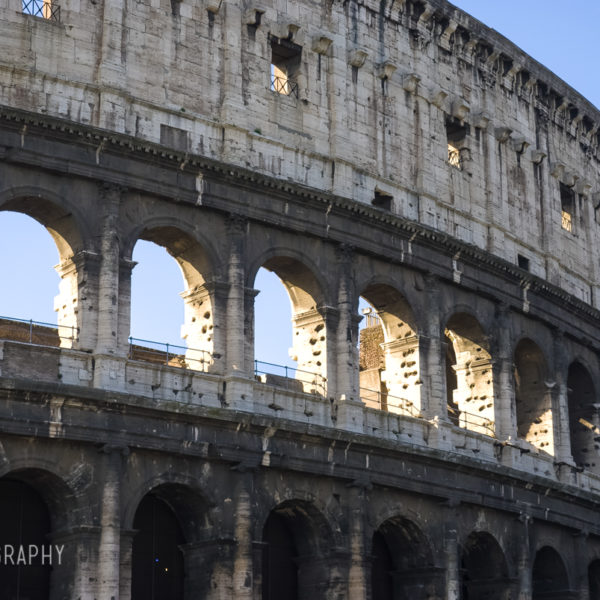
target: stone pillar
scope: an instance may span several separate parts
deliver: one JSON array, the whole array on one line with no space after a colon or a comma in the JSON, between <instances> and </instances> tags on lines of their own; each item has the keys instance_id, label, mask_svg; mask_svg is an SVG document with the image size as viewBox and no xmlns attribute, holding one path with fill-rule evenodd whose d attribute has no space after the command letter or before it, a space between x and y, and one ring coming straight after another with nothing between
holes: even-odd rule
<instances>
[{"instance_id":1,"label":"stone pillar","mask_svg":"<svg viewBox=\"0 0 600 600\"><path fill-rule=\"evenodd\" d=\"M517 439L516 405L514 383L512 343L510 332L510 312L508 306L504 305L498 307L495 323L495 331L497 332L496 355L493 359L494 385L494 397L495 431L498 440Z\"/></svg>"},{"instance_id":2,"label":"stone pillar","mask_svg":"<svg viewBox=\"0 0 600 600\"><path fill-rule=\"evenodd\" d=\"M554 360L555 385L550 390L552 397L552 419L554 446L554 452L555 462L573 464L571 451L569 419L567 383L568 370L567 357L565 351L565 347L564 332L557 330L554 333L554 344L553 348Z\"/></svg>"},{"instance_id":3,"label":"stone pillar","mask_svg":"<svg viewBox=\"0 0 600 600\"><path fill-rule=\"evenodd\" d=\"M100 191L101 203L103 207L102 225L100 247L101 248L98 299L98 328L96 354L116 355L118 346L119 294L120 264L119 259L120 252L118 234L119 210L122 190L118 186L110 185L104 185Z\"/></svg>"},{"instance_id":4,"label":"stone pillar","mask_svg":"<svg viewBox=\"0 0 600 600\"><path fill-rule=\"evenodd\" d=\"M131 331L131 282L133 269L137 263L131 260L122 258L119 262L119 283L118 306L118 324L117 347L117 356L124 357L129 355L129 339Z\"/></svg>"},{"instance_id":5,"label":"stone pillar","mask_svg":"<svg viewBox=\"0 0 600 600\"><path fill-rule=\"evenodd\" d=\"M132 573L132 557L133 541L138 530L121 530L120 545L120 570L119 587L120 593L119 600L131 600Z\"/></svg>"},{"instance_id":6,"label":"stone pillar","mask_svg":"<svg viewBox=\"0 0 600 600\"><path fill-rule=\"evenodd\" d=\"M440 319L440 292L438 280L435 275L430 274L425 277L426 291L426 301L424 309L427 318L424 335L420 335L420 362L422 386L421 409L430 419L436 418L447 421L447 408L445 366L445 347L443 343Z\"/></svg>"},{"instance_id":7,"label":"stone pillar","mask_svg":"<svg viewBox=\"0 0 600 600\"><path fill-rule=\"evenodd\" d=\"M223 20L221 39L223 52L222 73L220 84L222 89L221 122L235 125L236 129L246 129L244 104L242 96L242 87L241 82L243 78L242 72L243 68L241 34L243 29L242 24L242 17L243 7L239 2L224 0L218 14ZM265 82L267 76L265 72Z\"/></svg>"},{"instance_id":8,"label":"stone pillar","mask_svg":"<svg viewBox=\"0 0 600 600\"><path fill-rule=\"evenodd\" d=\"M530 527L532 519L529 515L521 514L519 520L522 524L521 531L518 561L518 583L519 587L517 600L531 600L532 590L532 560L530 546Z\"/></svg>"},{"instance_id":9,"label":"stone pillar","mask_svg":"<svg viewBox=\"0 0 600 600\"><path fill-rule=\"evenodd\" d=\"M226 336L227 340L227 347L226 370L228 375L245 375L251 366L245 364L246 321L246 301L244 255L247 221L242 217L235 215L230 215L227 225L228 238L230 243L229 252L228 273L229 293L227 303Z\"/></svg>"},{"instance_id":10,"label":"stone pillar","mask_svg":"<svg viewBox=\"0 0 600 600\"><path fill-rule=\"evenodd\" d=\"M458 518L457 510L453 507L450 507L443 512L445 516L444 549L446 568L446 600L460 600L462 595L461 591L460 566L458 536L456 525Z\"/></svg>"},{"instance_id":11,"label":"stone pillar","mask_svg":"<svg viewBox=\"0 0 600 600\"><path fill-rule=\"evenodd\" d=\"M101 257L95 253L83 250L54 267L61 279L59 287L59 292L54 301L54 309L58 314L59 333L61 340L61 346L91 352L96 346L98 324L96 311L91 309L97 305L98 294L99 272Z\"/></svg>"},{"instance_id":12,"label":"stone pillar","mask_svg":"<svg viewBox=\"0 0 600 600\"><path fill-rule=\"evenodd\" d=\"M64 546L60 558L60 564L53 562L51 577L51 588L53 592L53 597L60 598L94 598L96 586L95 580L96 574L95 569L98 561L97 551L100 528L96 527L83 525L54 533L50 535L48 543L58 546Z\"/></svg>"},{"instance_id":13,"label":"stone pillar","mask_svg":"<svg viewBox=\"0 0 600 600\"><path fill-rule=\"evenodd\" d=\"M101 511L100 523L101 527L99 546L97 572L97 586L96 599L101 600L119 600L120 584L119 580L120 568L120 545L121 541L120 504L120 488L122 476L122 466L123 458L128 455L129 451L127 447L105 445L100 451L104 454L102 498L100 503Z\"/></svg>"},{"instance_id":14,"label":"stone pillar","mask_svg":"<svg viewBox=\"0 0 600 600\"><path fill-rule=\"evenodd\" d=\"M590 562L589 555L588 541L589 531L582 530L573 535L573 542L575 561L574 560L575 571L572 577L572 588L574 592L574 596L579 600L590 600L590 586L589 582L588 567Z\"/></svg>"},{"instance_id":15,"label":"stone pillar","mask_svg":"<svg viewBox=\"0 0 600 600\"><path fill-rule=\"evenodd\" d=\"M367 510L366 494L371 484L360 482L353 482L349 487L348 493L350 554L347 596L348 600L365 600L367 596L368 569L371 563L370 559L371 551L365 540L365 521Z\"/></svg>"},{"instance_id":16,"label":"stone pillar","mask_svg":"<svg viewBox=\"0 0 600 600\"><path fill-rule=\"evenodd\" d=\"M338 302L339 318L337 330L336 349L336 382L334 390L330 390L329 395L334 391L337 404L337 426L355 431L363 432L363 404L360 400L359 379L359 367L357 343L358 339L358 324L360 320L354 311L355 305L352 286L352 274L353 248L342 243L337 249L338 273Z\"/></svg>"}]
</instances>

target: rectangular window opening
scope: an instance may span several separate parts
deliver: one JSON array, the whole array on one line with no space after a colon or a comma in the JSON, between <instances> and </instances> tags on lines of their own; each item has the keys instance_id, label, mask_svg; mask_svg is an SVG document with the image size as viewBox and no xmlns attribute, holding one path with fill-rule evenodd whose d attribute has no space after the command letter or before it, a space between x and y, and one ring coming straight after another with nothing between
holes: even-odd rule
<instances>
[{"instance_id":1,"label":"rectangular window opening","mask_svg":"<svg viewBox=\"0 0 600 600\"><path fill-rule=\"evenodd\" d=\"M58 22L60 21L60 6L56 3L49 0L22 0L22 13L41 18Z\"/></svg>"},{"instance_id":2,"label":"rectangular window opening","mask_svg":"<svg viewBox=\"0 0 600 600\"><path fill-rule=\"evenodd\" d=\"M560 182L561 210L561 225L563 229L569 232L573 232L573 220L575 205L575 195L573 190L564 184Z\"/></svg>"},{"instance_id":3,"label":"rectangular window opening","mask_svg":"<svg viewBox=\"0 0 600 600\"><path fill-rule=\"evenodd\" d=\"M300 68L302 47L288 40L271 36L270 38L271 46L270 89L279 94L298 97L298 91L297 76Z\"/></svg>"},{"instance_id":4,"label":"rectangular window opening","mask_svg":"<svg viewBox=\"0 0 600 600\"><path fill-rule=\"evenodd\" d=\"M378 208L388 211L392 211L393 200L393 196L384 192L382 192L376 189L372 201L372 205Z\"/></svg>"},{"instance_id":5,"label":"rectangular window opening","mask_svg":"<svg viewBox=\"0 0 600 600\"><path fill-rule=\"evenodd\" d=\"M529 259L524 256L520 254L518 254L518 266L522 269L529 271L529 267L530 263Z\"/></svg>"},{"instance_id":6,"label":"rectangular window opening","mask_svg":"<svg viewBox=\"0 0 600 600\"><path fill-rule=\"evenodd\" d=\"M447 144L448 154L447 163L458 169L462 169L464 165L465 147L466 138L468 134L468 125L462 124L455 118L449 118L446 122Z\"/></svg>"}]
</instances>

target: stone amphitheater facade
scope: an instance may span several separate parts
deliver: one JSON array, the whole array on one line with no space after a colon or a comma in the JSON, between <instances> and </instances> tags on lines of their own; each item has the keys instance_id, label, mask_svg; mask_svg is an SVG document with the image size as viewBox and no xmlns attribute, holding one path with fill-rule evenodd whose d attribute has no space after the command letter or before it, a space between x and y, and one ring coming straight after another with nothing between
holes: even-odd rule
<instances>
[{"instance_id":1,"label":"stone amphitheater facade","mask_svg":"<svg viewBox=\"0 0 600 600\"><path fill-rule=\"evenodd\" d=\"M48 228L59 250L58 330L0 322L0 594L4 599L189 600L600 599L600 342L599 111L513 44L444 0L135 0L0 0L0 209L26 213ZM185 278L185 353L169 356L129 344L132 250L140 238L164 246L180 265ZM291 295L296 379L256 372L254 360L254 280L261 266L277 273ZM4 545L44 542L65 547L60 565L10 565ZM359 296L374 308L359 358Z\"/></svg>"}]
</instances>

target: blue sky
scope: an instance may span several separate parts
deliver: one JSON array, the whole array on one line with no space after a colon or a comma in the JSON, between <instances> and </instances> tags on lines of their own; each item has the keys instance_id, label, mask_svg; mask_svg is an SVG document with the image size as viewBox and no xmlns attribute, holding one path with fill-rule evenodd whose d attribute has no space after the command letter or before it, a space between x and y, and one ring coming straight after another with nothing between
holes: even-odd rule
<instances>
[{"instance_id":1,"label":"blue sky","mask_svg":"<svg viewBox=\"0 0 600 600\"><path fill-rule=\"evenodd\" d=\"M569 4L556 0L455 0L455 4L513 41L537 60L551 69L596 105L600 107L600 80L598 73L597 25L600 21L600 0L572 0ZM0 295L0 315L56 323L56 315L53 310L53 297L57 294L58 277L52 267L58 262L57 251L48 233L36 222L22 215L0 212L0 268L0 279L3 283ZM135 249L134 258L139 264L134 270L132 309L132 335L139 338L181 344L180 327L183 320L183 304L178 294L184 289L181 274L175 261L162 249L146 242L139 242ZM291 344L290 303L283 287L274 275L261 272L254 287L261 290L256 300L257 358L268 362L291 365L287 350ZM160 286L155 284L160 273Z\"/></svg>"}]
</instances>

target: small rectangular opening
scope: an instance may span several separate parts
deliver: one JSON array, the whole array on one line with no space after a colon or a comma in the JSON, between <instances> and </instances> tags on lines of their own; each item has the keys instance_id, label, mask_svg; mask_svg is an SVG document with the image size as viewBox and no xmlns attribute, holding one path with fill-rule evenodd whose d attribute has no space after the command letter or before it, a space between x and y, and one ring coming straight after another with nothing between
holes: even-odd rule
<instances>
[{"instance_id":1,"label":"small rectangular opening","mask_svg":"<svg viewBox=\"0 0 600 600\"><path fill-rule=\"evenodd\" d=\"M271 70L270 74L271 90L280 94L298 96L298 91L297 76L301 63L301 59L302 47L288 40L271 36L270 38L271 50Z\"/></svg>"},{"instance_id":2,"label":"small rectangular opening","mask_svg":"<svg viewBox=\"0 0 600 600\"><path fill-rule=\"evenodd\" d=\"M447 143L448 155L447 162L452 166L459 169L463 169L463 154L464 156L466 138L469 130L467 124L461 124L456 118L447 118L446 123Z\"/></svg>"},{"instance_id":3,"label":"small rectangular opening","mask_svg":"<svg viewBox=\"0 0 600 600\"><path fill-rule=\"evenodd\" d=\"M393 202L393 196L391 195L376 189L372 201L372 205L376 207L384 210L391 211Z\"/></svg>"},{"instance_id":4,"label":"small rectangular opening","mask_svg":"<svg viewBox=\"0 0 600 600\"><path fill-rule=\"evenodd\" d=\"M561 182L560 185L561 207L561 225L563 229L569 232L573 232L573 221L575 206L575 194L573 190Z\"/></svg>"},{"instance_id":5,"label":"small rectangular opening","mask_svg":"<svg viewBox=\"0 0 600 600\"><path fill-rule=\"evenodd\" d=\"M529 271L529 267L530 263L529 259L524 256L520 254L518 254L518 266L522 269Z\"/></svg>"},{"instance_id":6,"label":"small rectangular opening","mask_svg":"<svg viewBox=\"0 0 600 600\"><path fill-rule=\"evenodd\" d=\"M22 13L49 20L60 21L60 7L57 3L50 0L22 0Z\"/></svg>"}]
</instances>

